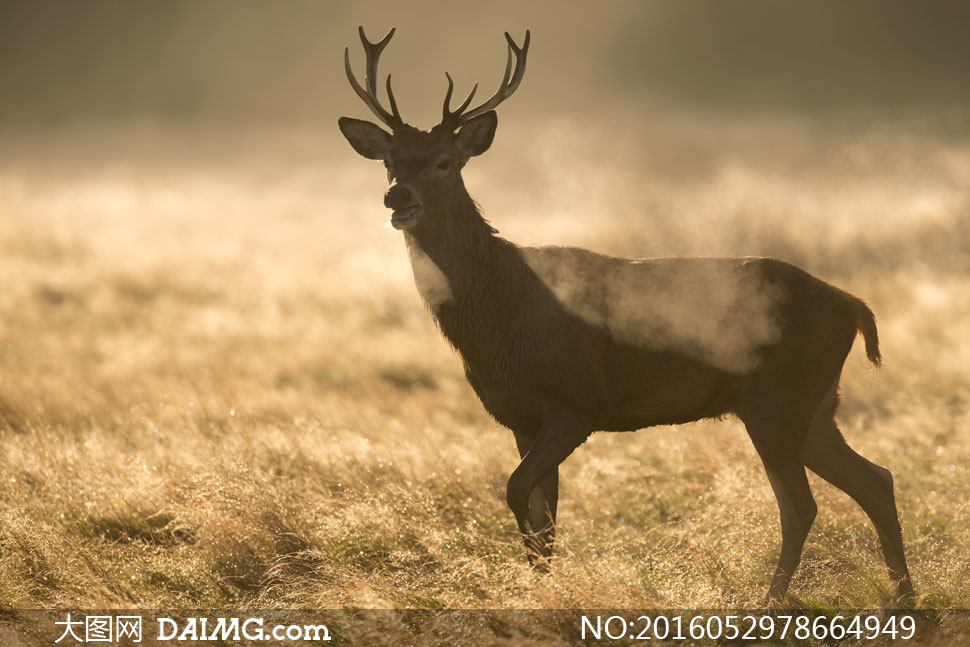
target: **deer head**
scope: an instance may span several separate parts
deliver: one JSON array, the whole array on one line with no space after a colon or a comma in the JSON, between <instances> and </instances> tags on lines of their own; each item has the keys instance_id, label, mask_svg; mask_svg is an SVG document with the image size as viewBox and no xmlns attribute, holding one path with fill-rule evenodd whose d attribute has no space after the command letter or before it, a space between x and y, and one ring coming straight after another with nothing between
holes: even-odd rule
<instances>
[{"instance_id":1,"label":"deer head","mask_svg":"<svg viewBox=\"0 0 970 647\"><path fill-rule=\"evenodd\" d=\"M345 49L345 67L349 83L367 106L391 132L371 122L345 117L339 119L339 128L354 149L365 158L384 161L390 185L384 196L384 205L392 211L390 222L397 229L416 232L433 229L448 213L455 200L465 194L460 172L469 158L482 154L490 147L498 123L494 108L514 93L523 78L530 35L527 30L523 46L519 48L506 31L508 58L502 82L493 96L477 107L468 109L477 88L477 82L457 109L451 111L451 100L454 84L447 72L448 88L444 99L442 121L427 132L403 122L391 89L391 76L387 76L386 87L390 111L382 106L377 95L377 69L379 57L395 32L392 28L381 41L374 43L368 41L361 26L359 33L366 55L366 73L364 87L357 81L350 66L349 48Z\"/></svg>"}]
</instances>

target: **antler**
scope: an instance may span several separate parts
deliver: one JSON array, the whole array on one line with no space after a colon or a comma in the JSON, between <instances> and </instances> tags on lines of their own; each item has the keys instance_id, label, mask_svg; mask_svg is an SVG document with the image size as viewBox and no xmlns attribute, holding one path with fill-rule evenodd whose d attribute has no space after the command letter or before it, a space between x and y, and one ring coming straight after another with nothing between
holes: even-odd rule
<instances>
[{"instance_id":1,"label":"antler","mask_svg":"<svg viewBox=\"0 0 970 647\"><path fill-rule=\"evenodd\" d=\"M513 40L509 33L505 31L505 37L508 43L508 52L507 65L499 88L492 97L474 109L464 112L470 102L478 87L477 82L461 105L454 111L450 111L450 102L453 90L453 81L446 71L448 88L444 102L442 124L451 126L454 130L476 116L493 109L515 92L522 80L525 70L527 54L530 42L530 31L527 29L523 45L520 49ZM513 54L515 61L513 73Z\"/></svg>"},{"instance_id":2,"label":"antler","mask_svg":"<svg viewBox=\"0 0 970 647\"><path fill-rule=\"evenodd\" d=\"M365 82L367 89L363 88L356 79L352 71L349 58L349 47L345 48L345 69L349 82L357 94L376 116L393 130L403 125L403 121L398 110L391 87L391 75L387 75L386 88L391 109L390 112L381 105L377 95L377 68L380 55L397 29L393 27L378 43L370 43L366 37L362 25L359 29L359 34L366 56L366 71Z\"/></svg>"}]
</instances>

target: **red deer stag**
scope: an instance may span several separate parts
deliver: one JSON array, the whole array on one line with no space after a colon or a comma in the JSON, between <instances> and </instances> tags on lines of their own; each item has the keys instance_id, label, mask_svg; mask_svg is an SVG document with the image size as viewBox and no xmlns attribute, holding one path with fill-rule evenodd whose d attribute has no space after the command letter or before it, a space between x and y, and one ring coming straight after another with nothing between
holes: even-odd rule
<instances>
[{"instance_id":1,"label":"red deer stag","mask_svg":"<svg viewBox=\"0 0 970 647\"><path fill-rule=\"evenodd\" d=\"M461 171L468 160L490 148L498 121L494 109L517 89L524 76L530 33L520 49L507 32L508 62L498 91L482 105L468 109L478 84L455 110L451 110L453 83L449 74L441 123L426 132L403 122L387 76L388 110L378 99L377 70L379 58L395 30L373 44L359 31L367 58L364 86L355 78L345 49L346 74L353 89L390 132L370 122L343 117L338 128L358 154L385 163L390 184L383 198L393 227L403 232L418 289L442 332L462 357L466 377L490 415L513 432L521 461L507 481L507 502L523 535L531 564L547 570L555 531L559 465L595 431L629 431L733 414L741 419L764 465L780 511L782 544L767 598L776 602L785 595L817 510L805 471L806 466L856 500L873 522L899 599L913 596L889 471L860 456L847 445L834 420L841 369L858 331L863 335L868 359L880 363L875 317L863 301L787 263L768 258L675 258L627 260L572 247L520 247L500 237L484 218L464 186Z\"/></svg>"}]
</instances>

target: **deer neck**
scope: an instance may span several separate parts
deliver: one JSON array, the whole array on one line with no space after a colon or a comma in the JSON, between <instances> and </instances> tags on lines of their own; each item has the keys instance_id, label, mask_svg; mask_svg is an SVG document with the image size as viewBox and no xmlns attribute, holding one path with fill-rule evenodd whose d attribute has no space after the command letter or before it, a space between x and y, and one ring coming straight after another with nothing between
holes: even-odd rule
<instances>
[{"instance_id":1,"label":"deer neck","mask_svg":"<svg viewBox=\"0 0 970 647\"><path fill-rule=\"evenodd\" d=\"M435 227L413 233L406 232L405 237L417 288L445 335L464 354L466 332L472 328L479 329L495 316L497 298L509 299L512 295L508 287L517 284L511 276L522 261L514 245L498 236L496 231L485 221L471 197L463 189L458 196L433 220Z\"/></svg>"}]
</instances>

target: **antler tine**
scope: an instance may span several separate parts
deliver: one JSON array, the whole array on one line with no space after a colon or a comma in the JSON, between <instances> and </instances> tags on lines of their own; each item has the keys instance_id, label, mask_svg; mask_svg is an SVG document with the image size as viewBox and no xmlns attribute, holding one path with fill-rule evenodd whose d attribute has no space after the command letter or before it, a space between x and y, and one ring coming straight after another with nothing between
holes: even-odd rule
<instances>
[{"instance_id":1,"label":"antler tine","mask_svg":"<svg viewBox=\"0 0 970 647\"><path fill-rule=\"evenodd\" d=\"M531 38L530 30L527 30L524 42L522 48L518 48L508 32L504 33L510 49L515 52L516 58L516 66L515 75L508 87L506 93L509 96L516 91L524 76L527 52ZM519 63L521 59L521 68Z\"/></svg>"},{"instance_id":2,"label":"antler tine","mask_svg":"<svg viewBox=\"0 0 970 647\"><path fill-rule=\"evenodd\" d=\"M388 74L386 82L386 89L393 117L397 123L404 123L399 112L393 93L391 85L391 75Z\"/></svg>"},{"instance_id":3,"label":"antler tine","mask_svg":"<svg viewBox=\"0 0 970 647\"><path fill-rule=\"evenodd\" d=\"M366 73L365 80L368 89L372 95L377 96L377 67L380 56L383 50L387 45L397 29L392 27L383 38L376 43L370 43L365 34L363 27L359 25L359 35L366 54Z\"/></svg>"},{"instance_id":4,"label":"antler tine","mask_svg":"<svg viewBox=\"0 0 970 647\"><path fill-rule=\"evenodd\" d=\"M345 48L345 70L349 81L355 92L372 112L383 122L390 126L392 122L392 116L379 105L376 101L359 83L356 79L351 68L349 58L349 48Z\"/></svg>"},{"instance_id":5,"label":"antler tine","mask_svg":"<svg viewBox=\"0 0 970 647\"><path fill-rule=\"evenodd\" d=\"M387 80L387 89L391 112L381 106L377 94L377 68L380 55L397 29L393 28L378 42L374 43L369 42L361 25L359 29L359 34L366 56L366 72L365 79L366 89L360 85L353 73L349 58L349 48L345 48L345 70L349 81L352 87L365 104L380 120L393 129L403 124L401 117L391 90L389 74Z\"/></svg>"},{"instance_id":6,"label":"antler tine","mask_svg":"<svg viewBox=\"0 0 970 647\"><path fill-rule=\"evenodd\" d=\"M503 101L512 95L521 83L525 71L527 55L531 37L530 31L527 30L523 46L519 48L508 32L504 32L508 43L508 55L506 68L499 88L492 97L482 104L475 108L458 116L457 120L459 125L466 122L476 116L493 109ZM513 55L515 60L514 73L513 72Z\"/></svg>"},{"instance_id":7,"label":"antler tine","mask_svg":"<svg viewBox=\"0 0 970 647\"><path fill-rule=\"evenodd\" d=\"M473 97L479 85L476 83L459 107L453 111L450 110L450 104L454 86L453 81L448 72L444 72L448 81L448 89L444 100L443 109L443 114L442 123L453 121L460 116L462 112L466 109Z\"/></svg>"}]
</instances>

